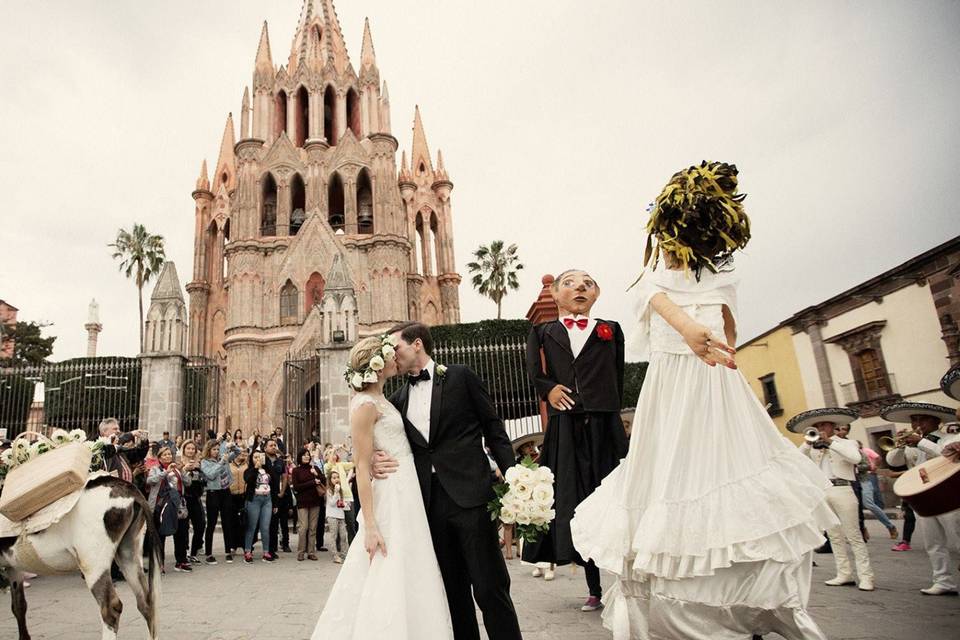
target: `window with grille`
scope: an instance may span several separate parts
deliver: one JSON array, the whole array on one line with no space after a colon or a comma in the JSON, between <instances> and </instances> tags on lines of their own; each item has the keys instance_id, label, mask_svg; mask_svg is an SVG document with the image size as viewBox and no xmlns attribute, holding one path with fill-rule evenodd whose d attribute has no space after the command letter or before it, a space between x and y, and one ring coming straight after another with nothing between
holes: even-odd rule
<instances>
[{"instance_id":1,"label":"window with grille","mask_svg":"<svg viewBox=\"0 0 960 640\"><path fill-rule=\"evenodd\" d=\"M764 396L764 401L767 406L768 414L772 416L778 416L783 414L783 410L781 406L775 380L775 374L769 374L760 378Z\"/></svg>"},{"instance_id":2,"label":"window with grille","mask_svg":"<svg viewBox=\"0 0 960 640\"><path fill-rule=\"evenodd\" d=\"M290 322L296 322L297 318L298 303L298 293L297 289L292 283L288 281L281 290L280 295L280 317L281 323Z\"/></svg>"}]
</instances>

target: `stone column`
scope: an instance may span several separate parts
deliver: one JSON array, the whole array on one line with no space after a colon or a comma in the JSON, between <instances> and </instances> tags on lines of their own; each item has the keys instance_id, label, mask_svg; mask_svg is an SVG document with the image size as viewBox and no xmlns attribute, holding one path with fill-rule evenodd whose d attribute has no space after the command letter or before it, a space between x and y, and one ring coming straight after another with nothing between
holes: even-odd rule
<instances>
[{"instance_id":1,"label":"stone column","mask_svg":"<svg viewBox=\"0 0 960 640\"><path fill-rule=\"evenodd\" d=\"M287 136L290 140L295 142L296 120L296 103L298 99L296 93L288 95L286 106L286 130Z\"/></svg>"},{"instance_id":2,"label":"stone column","mask_svg":"<svg viewBox=\"0 0 960 640\"><path fill-rule=\"evenodd\" d=\"M347 129L347 115L346 94L338 91L336 99L336 112L335 125L337 129L337 141L341 140Z\"/></svg>"},{"instance_id":3,"label":"stone column","mask_svg":"<svg viewBox=\"0 0 960 640\"><path fill-rule=\"evenodd\" d=\"M821 320L817 319L812 319L803 325L805 331L809 336L811 343L825 404L827 406L837 406L837 399L828 360L827 359L825 347L820 329Z\"/></svg>"},{"instance_id":4,"label":"stone column","mask_svg":"<svg viewBox=\"0 0 960 640\"><path fill-rule=\"evenodd\" d=\"M323 119L322 115L323 110L322 95L318 94L314 91L308 91L309 99L308 98L309 109L309 126L308 139L318 139L323 137L322 127Z\"/></svg>"}]
</instances>

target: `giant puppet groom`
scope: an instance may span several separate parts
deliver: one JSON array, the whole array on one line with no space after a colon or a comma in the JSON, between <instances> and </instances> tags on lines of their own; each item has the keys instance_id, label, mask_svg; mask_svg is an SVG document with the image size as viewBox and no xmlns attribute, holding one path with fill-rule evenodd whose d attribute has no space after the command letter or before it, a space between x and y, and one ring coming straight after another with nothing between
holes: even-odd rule
<instances>
[{"instance_id":1,"label":"giant puppet groom","mask_svg":"<svg viewBox=\"0 0 960 640\"><path fill-rule=\"evenodd\" d=\"M600 293L599 285L587 272L567 269L554 280L551 291L559 310L560 319L533 327L528 337L526 358L528 373L539 396L547 402L549 419L538 464L551 468L555 477L555 519L548 534L536 542L524 545L523 559L528 562L549 562L561 565L573 562L584 566L589 595L581 610L590 611L600 608L601 586L599 570L592 561L585 562L574 548L569 525L577 505L593 492L627 453L627 437L620 417L624 372L624 337L619 324L590 317L590 312Z\"/></svg>"},{"instance_id":2,"label":"giant puppet groom","mask_svg":"<svg viewBox=\"0 0 960 640\"><path fill-rule=\"evenodd\" d=\"M503 474L515 463L512 446L484 383L469 367L453 364L446 366L434 362L432 338L427 325L411 322L394 327L390 332L397 338L396 355L399 372L407 374L406 383L389 399L403 416L406 432L413 454L434 547L445 588L456 640L480 640L474 600L482 611L486 636L492 640L518 640L522 638L515 610L510 595L510 579L499 545L497 525L491 519L485 505L494 497L490 465L484 443ZM374 475L378 478L395 467L395 462L378 452L375 456Z\"/></svg>"}]
</instances>

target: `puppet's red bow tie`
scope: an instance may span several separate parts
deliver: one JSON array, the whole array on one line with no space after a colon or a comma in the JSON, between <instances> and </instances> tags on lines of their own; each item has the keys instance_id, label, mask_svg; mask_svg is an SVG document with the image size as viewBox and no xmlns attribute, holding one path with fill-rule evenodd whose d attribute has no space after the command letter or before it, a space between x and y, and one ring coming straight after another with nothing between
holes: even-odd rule
<instances>
[{"instance_id":1,"label":"puppet's red bow tie","mask_svg":"<svg viewBox=\"0 0 960 640\"><path fill-rule=\"evenodd\" d=\"M588 318L573 319L568 317L563 319L563 323L568 330L573 328L575 324L580 330L585 330L588 324Z\"/></svg>"}]
</instances>

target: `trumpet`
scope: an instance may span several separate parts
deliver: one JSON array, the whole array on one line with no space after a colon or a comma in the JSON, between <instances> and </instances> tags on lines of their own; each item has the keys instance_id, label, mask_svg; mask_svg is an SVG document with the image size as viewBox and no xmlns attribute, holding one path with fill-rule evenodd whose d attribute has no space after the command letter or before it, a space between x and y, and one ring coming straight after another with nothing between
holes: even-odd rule
<instances>
[{"instance_id":1,"label":"trumpet","mask_svg":"<svg viewBox=\"0 0 960 640\"><path fill-rule=\"evenodd\" d=\"M804 431L804 438L805 442L811 445L821 439L821 435L818 429L811 427Z\"/></svg>"},{"instance_id":2,"label":"trumpet","mask_svg":"<svg viewBox=\"0 0 960 640\"><path fill-rule=\"evenodd\" d=\"M906 439L907 438L913 435L920 435L917 431L912 429L908 429L899 432L892 436L883 436L877 440L877 446L885 453L895 449L898 449L907 446Z\"/></svg>"}]
</instances>

